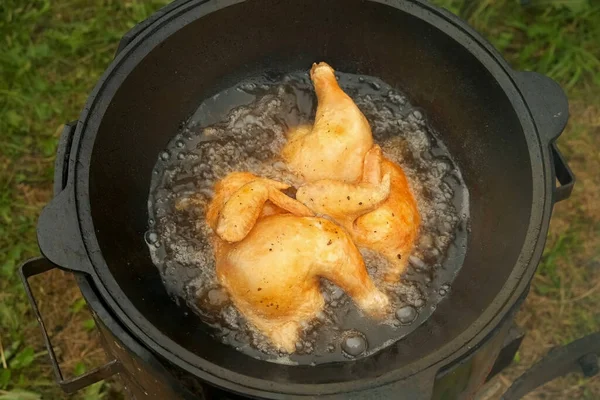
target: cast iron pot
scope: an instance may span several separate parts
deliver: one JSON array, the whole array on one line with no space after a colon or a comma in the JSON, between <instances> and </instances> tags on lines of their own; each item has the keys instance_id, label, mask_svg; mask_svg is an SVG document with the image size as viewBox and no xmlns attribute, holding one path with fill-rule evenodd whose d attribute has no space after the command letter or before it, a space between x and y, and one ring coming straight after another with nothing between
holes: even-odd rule
<instances>
[{"instance_id":1,"label":"cast iron pot","mask_svg":"<svg viewBox=\"0 0 600 400\"><path fill-rule=\"evenodd\" d=\"M58 151L57 194L39 218L38 239L42 254L55 265L86 278L100 301L132 340L179 370L209 384L249 396L277 398L316 396L371 398L403 393L428 399L435 374L475 349L510 313L527 288L541 256L553 204L569 196L574 178L553 144L568 120L568 102L556 82L533 72L515 72L490 45L456 16L418 0L230 0L210 1L191 0L176 2L134 29L123 40L117 56L95 88L75 125L67 126ZM166 292L143 239L148 220L147 203L151 174L159 153L203 100L243 79L268 72L307 70L313 62L324 60L340 71L376 76L406 93L413 103L422 109L457 161L470 191L470 236L465 262L448 295L429 320L407 337L372 356L345 363L314 366L286 366L255 360L213 339L198 317L184 306L177 306ZM107 376L115 365L103 369Z\"/></svg>"}]
</instances>

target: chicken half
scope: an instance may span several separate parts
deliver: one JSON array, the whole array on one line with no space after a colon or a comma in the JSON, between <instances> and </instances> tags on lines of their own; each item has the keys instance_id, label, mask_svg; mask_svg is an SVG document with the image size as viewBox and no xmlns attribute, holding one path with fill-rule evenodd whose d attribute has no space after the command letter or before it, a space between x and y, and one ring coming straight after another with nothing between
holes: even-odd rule
<instances>
[{"instance_id":1,"label":"chicken half","mask_svg":"<svg viewBox=\"0 0 600 400\"><path fill-rule=\"evenodd\" d=\"M373 144L372 134L367 120L349 96L342 91L337 82L333 69L325 63L313 64L311 75L318 98L318 105L315 123L312 128L303 126L291 132L288 143L282 154L292 169L307 183L297 192L297 199L316 213L332 217L346 229L358 246L374 250L384 255L390 261L390 268L385 273L385 281L395 282L399 279L406 266L418 232L420 220L416 202L410 190L405 174L399 166L384 157L379 146Z\"/></svg>"},{"instance_id":2,"label":"chicken half","mask_svg":"<svg viewBox=\"0 0 600 400\"><path fill-rule=\"evenodd\" d=\"M215 233L214 244L217 277L228 292L234 304L247 320L270 339L277 348L292 353L299 338L302 323L312 320L324 306L324 301L320 288L320 278L328 279L346 292L364 312L372 316L382 316L386 313L389 299L376 288L368 274L360 253L345 231L335 223L325 219L315 217L307 207L282 193L289 186L276 181L260 178L248 173L232 173L215 185L215 197L209 205L206 216L209 225Z\"/></svg>"}]
</instances>

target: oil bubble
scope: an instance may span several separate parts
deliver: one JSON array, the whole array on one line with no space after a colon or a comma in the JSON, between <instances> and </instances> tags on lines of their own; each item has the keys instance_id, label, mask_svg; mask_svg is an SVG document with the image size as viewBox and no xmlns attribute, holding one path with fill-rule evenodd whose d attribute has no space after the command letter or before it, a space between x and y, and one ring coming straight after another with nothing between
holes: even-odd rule
<instances>
[{"instance_id":1,"label":"oil bubble","mask_svg":"<svg viewBox=\"0 0 600 400\"><path fill-rule=\"evenodd\" d=\"M413 265L415 267L420 269L424 269L427 267L425 263L419 258L415 256L410 256L409 259L409 263Z\"/></svg>"},{"instance_id":2,"label":"oil bubble","mask_svg":"<svg viewBox=\"0 0 600 400\"><path fill-rule=\"evenodd\" d=\"M281 161L276 161L278 162L273 163L273 168L274 168L279 171L283 171L287 170L287 167L285 163Z\"/></svg>"},{"instance_id":3,"label":"oil bubble","mask_svg":"<svg viewBox=\"0 0 600 400\"><path fill-rule=\"evenodd\" d=\"M366 339L362 333L353 331L347 333L343 339L341 345L342 350L348 355L353 357L357 357L363 353L367 350L367 343Z\"/></svg>"},{"instance_id":4,"label":"oil bubble","mask_svg":"<svg viewBox=\"0 0 600 400\"><path fill-rule=\"evenodd\" d=\"M414 305L417 307L422 307L425 303L425 301L421 298L419 298L414 301Z\"/></svg>"},{"instance_id":5,"label":"oil bubble","mask_svg":"<svg viewBox=\"0 0 600 400\"><path fill-rule=\"evenodd\" d=\"M331 294L331 298L335 300L340 300L344 293L343 290L337 287L336 287Z\"/></svg>"},{"instance_id":6,"label":"oil bubble","mask_svg":"<svg viewBox=\"0 0 600 400\"><path fill-rule=\"evenodd\" d=\"M212 289L208 292L207 296L207 300L210 305L216 307L221 307L227 302L228 298L227 294L222 290L220 289Z\"/></svg>"},{"instance_id":7,"label":"oil bubble","mask_svg":"<svg viewBox=\"0 0 600 400\"><path fill-rule=\"evenodd\" d=\"M176 146L177 148L181 148L185 147L185 143L181 140L177 140L176 142Z\"/></svg>"},{"instance_id":8,"label":"oil bubble","mask_svg":"<svg viewBox=\"0 0 600 400\"><path fill-rule=\"evenodd\" d=\"M423 118L423 114L418 110L414 110L412 113L413 116L418 120L422 120Z\"/></svg>"},{"instance_id":9,"label":"oil bubble","mask_svg":"<svg viewBox=\"0 0 600 400\"><path fill-rule=\"evenodd\" d=\"M170 153L168 151L164 151L160 153L160 159L164 161L168 161L170 158Z\"/></svg>"},{"instance_id":10,"label":"oil bubble","mask_svg":"<svg viewBox=\"0 0 600 400\"><path fill-rule=\"evenodd\" d=\"M417 312L415 308L411 306L405 306L401 308L399 308L396 312L396 316L401 323L404 324L408 324L412 323L415 319L417 315Z\"/></svg>"},{"instance_id":11,"label":"oil bubble","mask_svg":"<svg viewBox=\"0 0 600 400\"><path fill-rule=\"evenodd\" d=\"M158 242L158 238L159 238L157 233L153 231L147 231L145 235L146 242L150 244L155 244ZM154 223L150 224L153 225L153 224Z\"/></svg>"}]
</instances>

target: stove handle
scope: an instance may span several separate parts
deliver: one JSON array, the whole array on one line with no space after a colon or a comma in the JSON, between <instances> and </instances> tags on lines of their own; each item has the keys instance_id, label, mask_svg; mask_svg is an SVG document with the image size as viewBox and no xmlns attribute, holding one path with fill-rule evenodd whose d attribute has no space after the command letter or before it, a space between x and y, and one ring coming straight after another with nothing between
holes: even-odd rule
<instances>
[{"instance_id":1,"label":"stove handle","mask_svg":"<svg viewBox=\"0 0 600 400\"><path fill-rule=\"evenodd\" d=\"M44 273L57 267L46 259L42 257L29 260L22 265L19 270L20 277L24 285L25 291L41 329L45 344L54 372L56 381L63 391L67 393L73 393L97 382L106 379L115 374L121 371L121 364L115 359L108 362L102 366L77 377L65 379L61 370L40 312L28 281L29 277Z\"/></svg>"},{"instance_id":2,"label":"stove handle","mask_svg":"<svg viewBox=\"0 0 600 400\"><path fill-rule=\"evenodd\" d=\"M575 184L576 178L574 174L558 149L555 142L551 144L552 157L554 164L554 175L560 184L560 186L555 187L553 199L555 203L562 201L570 197Z\"/></svg>"},{"instance_id":3,"label":"stove handle","mask_svg":"<svg viewBox=\"0 0 600 400\"><path fill-rule=\"evenodd\" d=\"M592 377L600 372L600 365L599 361L600 353L600 332L598 332L579 339L564 346L559 346L552 349L539 361L517 379L508 389L503 395L502 400L515 400L519 399L536 388L554 379L572 372L581 371L585 377Z\"/></svg>"}]
</instances>

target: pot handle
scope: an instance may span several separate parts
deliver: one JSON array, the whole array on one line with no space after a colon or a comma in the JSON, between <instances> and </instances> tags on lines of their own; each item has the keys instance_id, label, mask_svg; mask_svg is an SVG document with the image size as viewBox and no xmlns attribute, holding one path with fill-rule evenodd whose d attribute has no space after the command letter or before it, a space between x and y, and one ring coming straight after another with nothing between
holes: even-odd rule
<instances>
[{"instance_id":1,"label":"pot handle","mask_svg":"<svg viewBox=\"0 0 600 400\"><path fill-rule=\"evenodd\" d=\"M590 377L594 376L600 372L600 365L599 361L600 353L600 332L598 332L579 339L564 346L559 346L552 349L548 352L546 356L519 377L508 389L503 395L502 400L515 400L520 399L526 394L538 387L558 377L565 375L570 372L581 371L585 377Z\"/></svg>"},{"instance_id":2,"label":"pot handle","mask_svg":"<svg viewBox=\"0 0 600 400\"><path fill-rule=\"evenodd\" d=\"M525 100L528 108L535 122L539 134L543 142L548 143L554 142L560 135L566 126L569 116L568 100L562 88L553 80L541 74L534 72L515 72L514 76L518 88Z\"/></svg>"},{"instance_id":3,"label":"pot handle","mask_svg":"<svg viewBox=\"0 0 600 400\"><path fill-rule=\"evenodd\" d=\"M78 121L65 124L58 146L54 177L54 197L43 209L38 220L37 231L37 236L39 247L44 257L61 268L71 271L88 272L92 269L80 231L77 214L74 184L74 177L70 175L71 153Z\"/></svg>"},{"instance_id":4,"label":"pot handle","mask_svg":"<svg viewBox=\"0 0 600 400\"><path fill-rule=\"evenodd\" d=\"M65 379L62 373L40 312L28 281L28 278L54 269L57 267L43 257L29 260L22 265L19 270L20 277L23 283L28 298L41 329L45 344L54 372L56 381L63 391L67 393L73 393L99 381L106 379L121 371L121 364L115 359L108 362L104 365L77 377Z\"/></svg>"},{"instance_id":5,"label":"pot handle","mask_svg":"<svg viewBox=\"0 0 600 400\"><path fill-rule=\"evenodd\" d=\"M569 116L568 100L562 88L553 80L541 74L534 72L515 72L514 75L516 83L534 120L542 142L549 145L554 165L554 177L559 181L560 186L554 188L554 203L567 199L571 194L576 178L556 146L555 142L566 126Z\"/></svg>"}]
</instances>

